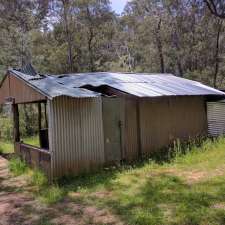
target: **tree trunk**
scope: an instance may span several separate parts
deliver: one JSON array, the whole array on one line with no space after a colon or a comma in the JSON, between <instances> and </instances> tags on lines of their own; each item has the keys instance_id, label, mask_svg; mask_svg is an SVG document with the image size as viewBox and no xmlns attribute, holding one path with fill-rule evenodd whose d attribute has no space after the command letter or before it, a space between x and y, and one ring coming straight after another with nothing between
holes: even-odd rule
<instances>
[{"instance_id":1,"label":"tree trunk","mask_svg":"<svg viewBox=\"0 0 225 225\"><path fill-rule=\"evenodd\" d=\"M95 72L95 68L93 56L93 52L92 45L93 38L94 34L93 36L93 32L92 28L90 28L89 33L88 45L89 57L89 69L91 72Z\"/></svg>"},{"instance_id":2,"label":"tree trunk","mask_svg":"<svg viewBox=\"0 0 225 225\"><path fill-rule=\"evenodd\" d=\"M179 55L181 49L180 48L179 38L177 32L177 28L175 28L176 30L174 31L173 40L173 44L176 50L176 61L178 62L176 62L178 70L179 76L182 77L183 77L183 70L181 61L181 57Z\"/></svg>"},{"instance_id":3,"label":"tree trunk","mask_svg":"<svg viewBox=\"0 0 225 225\"><path fill-rule=\"evenodd\" d=\"M222 20L218 20L217 28L218 28L217 32L216 41L215 59L215 69L213 83L213 85L216 89L217 87L217 80L219 68L219 50L220 46L219 44L221 31L222 27L222 22L223 24Z\"/></svg>"},{"instance_id":4,"label":"tree trunk","mask_svg":"<svg viewBox=\"0 0 225 225\"><path fill-rule=\"evenodd\" d=\"M62 0L63 6L63 14L65 30L66 39L67 43L68 65L69 72L73 72L73 62L72 45L72 41L71 32L69 28L68 16L69 12L69 1L67 0Z\"/></svg>"},{"instance_id":5,"label":"tree trunk","mask_svg":"<svg viewBox=\"0 0 225 225\"><path fill-rule=\"evenodd\" d=\"M162 46L161 33L160 35L161 29L161 25L162 21L160 17L156 31L156 41L158 50L160 63L161 69L161 73L165 73L165 70L164 59Z\"/></svg>"},{"instance_id":6,"label":"tree trunk","mask_svg":"<svg viewBox=\"0 0 225 225\"><path fill-rule=\"evenodd\" d=\"M92 44L94 36L94 32L93 29L91 16L89 8L87 6L86 10L87 16L89 23L89 30L88 45L89 61L89 69L91 72L95 72L95 67L94 63L93 50Z\"/></svg>"}]
</instances>

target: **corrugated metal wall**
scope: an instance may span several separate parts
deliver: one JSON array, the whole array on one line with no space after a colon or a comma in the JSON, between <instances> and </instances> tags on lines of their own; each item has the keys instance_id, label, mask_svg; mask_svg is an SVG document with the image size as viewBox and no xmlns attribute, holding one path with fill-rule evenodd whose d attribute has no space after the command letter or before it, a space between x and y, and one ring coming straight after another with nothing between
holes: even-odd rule
<instances>
[{"instance_id":1,"label":"corrugated metal wall","mask_svg":"<svg viewBox=\"0 0 225 225\"><path fill-rule=\"evenodd\" d=\"M194 138L199 135L207 135L207 116L204 97L196 97L192 96L190 97L171 97L156 99L146 99L140 100L140 121L141 143L142 153L147 154L153 151L169 145L172 141L177 139L186 140L190 138Z\"/></svg>"},{"instance_id":2,"label":"corrugated metal wall","mask_svg":"<svg viewBox=\"0 0 225 225\"><path fill-rule=\"evenodd\" d=\"M122 97L120 103L124 102L124 107L121 108L114 106L114 110L122 110L120 119L122 124L121 128L122 134L121 133L122 159L128 161L137 160L140 154L147 155L154 151L167 146L177 139L183 140L187 140L190 138L195 138L196 136L207 135L207 117L205 101L204 97L196 97L193 96L189 97L176 97L154 98L147 98L141 99ZM109 116L107 113L106 117ZM107 101L106 97L105 101Z\"/></svg>"},{"instance_id":3,"label":"corrugated metal wall","mask_svg":"<svg viewBox=\"0 0 225 225\"><path fill-rule=\"evenodd\" d=\"M120 161L122 157L122 145L121 140L122 140L121 119L121 111L124 112L122 103L121 98L111 98L103 97L103 117L104 139L105 155L105 159L106 165L109 165L120 162Z\"/></svg>"},{"instance_id":4,"label":"corrugated metal wall","mask_svg":"<svg viewBox=\"0 0 225 225\"><path fill-rule=\"evenodd\" d=\"M125 112L123 136L124 138L124 158L129 161L131 161L138 158L138 147L139 149L138 142L138 135L137 116L137 103L135 99L127 98L125 101Z\"/></svg>"},{"instance_id":5,"label":"corrugated metal wall","mask_svg":"<svg viewBox=\"0 0 225 225\"><path fill-rule=\"evenodd\" d=\"M220 101L216 102L208 102L207 105L208 126L208 131L210 136L216 137L221 135L225 135L225 101Z\"/></svg>"},{"instance_id":6,"label":"corrugated metal wall","mask_svg":"<svg viewBox=\"0 0 225 225\"><path fill-rule=\"evenodd\" d=\"M104 164L104 141L103 134L102 111L102 102L101 98L78 99L66 97L59 97L49 102L49 132L50 150L52 154L52 168L53 176L60 176L71 173L76 174L89 171L98 167Z\"/></svg>"}]
</instances>

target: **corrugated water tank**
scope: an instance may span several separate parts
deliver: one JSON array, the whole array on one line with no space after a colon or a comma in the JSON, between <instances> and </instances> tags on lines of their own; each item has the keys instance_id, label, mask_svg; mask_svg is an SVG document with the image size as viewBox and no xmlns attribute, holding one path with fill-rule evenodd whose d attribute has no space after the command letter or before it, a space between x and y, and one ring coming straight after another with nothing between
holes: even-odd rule
<instances>
[{"instance_id":1,"label":"corrugated water tank","mask_svg":"<svg viewBox=\"0 0 225 225\"><path fill-rule=\"evenodd\" d=\"M224 100L222 101L212 102L208 102L207 105L208 126L208 132L210 136L215 137L223 135L225 135L225 102Z\"/></svg>"}]
</instances>

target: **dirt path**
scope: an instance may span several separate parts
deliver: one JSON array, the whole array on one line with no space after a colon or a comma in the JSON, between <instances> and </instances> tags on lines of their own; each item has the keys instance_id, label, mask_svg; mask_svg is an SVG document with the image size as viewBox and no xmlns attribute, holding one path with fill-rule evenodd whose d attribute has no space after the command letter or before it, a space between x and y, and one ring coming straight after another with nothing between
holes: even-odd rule
<instances>
[{"instance_id":1,"label":"dirt path","mask_svg":"<svg viewBox=\"0 0 225 225\"><path fill-rule=\"evenodd\" d=\"M0 156L0 225L70 225L88 225L93 224L98 225L102 224L115 225L121 225L122 223L119 219L106 210L101 210L93 206L82 205L71 200L72 199L67 198L63 201L50 207L43 204L36 200L29 191L29 186L27 185L25 177L18 177L16 178L11 175L8 169L8 161Z\"/></svg>"},{"instance_id":2,"label":"dirt path","mask_svg":"<svg viewBox=\"0 0 225 225\"><path fill-rule=\"evenodd\" d=\"M2 157L0 155L0 225L12 225L23 224L23 216L21 212L22 207L24 207L24 205L29 204L33 201L32 197L26 194L21 192L22 187L26 186L25 185L25 181L23 179L19 178L15 178L10 175L8 168L8 161Z\"/></svg>"}]
</instances>

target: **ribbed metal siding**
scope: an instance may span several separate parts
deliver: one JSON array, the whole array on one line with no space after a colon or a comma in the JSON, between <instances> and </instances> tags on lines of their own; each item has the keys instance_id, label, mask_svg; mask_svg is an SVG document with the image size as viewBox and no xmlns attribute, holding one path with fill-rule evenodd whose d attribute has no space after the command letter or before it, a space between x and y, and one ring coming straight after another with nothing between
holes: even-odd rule
<instances>
[{"instance_id":1,"label":"ribbed metal siding","mask_svg":"<svg viewBox=\"0 0 225 225\"><path fill-rule=\"evenodd\" d=\"M167 146L175 140L178 139L183 140L187 140L190 138L194 138L200 135L207 135L207 118L205 106L205 102L203 97L169 97L161 99L149 99L141 100L140 105L140 122L141 138L142 154L148 154L153 151Z\"/></svg>"},{"instance_id":2,"label":"ribbed metal siding","mask_svg":"<svg viewBox=\"0 0 225 225\"><path fill-rule=\"evenodd\" d=\"M87 172L100 166L104 163L104 146L103 135L102 112L102 102L101 98L94 98L80 99L65 97L59 97L49 102L50 119L49 124L50 147L52 154L52 172L54 177L61 176L68 174L76 174L84 172Z\"/></svg>"},{"instance_id":3,"label":"ribbed metal siding","mask_svg":"<svg viewBox=\"0 0 225 225\"><path fill-rule=\"evenodd\" d=\"M221 135L225 135L225 102L208 102L207 105L208 126L208 132L210 136L216 137Z\"/></svg>"},{"instance_id":4,"label":"ribbed metal siding","mask_svg":"<svg viewBox=\"0 0 225 225\"><path fill-rule=\"evenodd\" d=\"M125 124L124 135L125 141L124 145L125 151L125 156L124 158L129 161L131 161L138 158L138 150L139 146L138 145L138 136L137 117L137 104L135 99L128 99L128 97L125 101Z\"/></svg>"}]
</instances>

